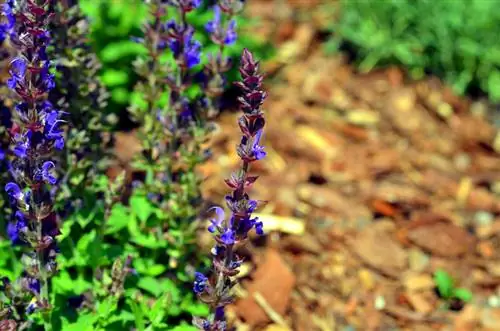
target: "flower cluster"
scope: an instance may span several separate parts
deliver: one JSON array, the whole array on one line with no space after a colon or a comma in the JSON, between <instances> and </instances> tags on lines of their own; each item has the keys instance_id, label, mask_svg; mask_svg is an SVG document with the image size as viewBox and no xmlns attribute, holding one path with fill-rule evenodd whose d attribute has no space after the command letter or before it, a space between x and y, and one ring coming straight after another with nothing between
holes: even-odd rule
<instances>
[{"instance_id":1,"label":"flower cluster","mask_svg":"<svg viewBox=\"0 0 500 331\"><path fill-rule=\"evenodd\" d=\"M206 31L210 34L211 40L218 46L215 54L208 54L208 63L204 71L204 87L206 95L210 97L209 110L208 110L210 117L217 115L218 111L221 107L221 96L225 88L226 81L225 76L232 66L231 58L224 54L225 48L235 43L237 39L236 26L236 21L234 17L242 10L244 4L244 0L219 0L213 8L214 14L213 19L208 22L205 27Z\"/></svg>"},{"instance_id":2,"label":"flower cluster","mask_svg":"<svg viewBox=\"0 0 500 331\"><path fill-rule=\"evenodd\" d=\"M15 18L13 12L13 10L14 0L7 0L0 6L2 6L1 10L2 14L2 20L0 23L0 44L11 34L15 24Z\"/></svg>"},{"instance_id":3,"label":"flower cluster","mask_svg":"<svg viewBox=\"0 0 500 331\"><path fill-rule=\"evenodd\" d=\"M48 279L56 270L56 237L59 233L57 218L53 210L50 188L58 182L54 175L55 163L50 159L54 150L61 150L65 143L61 126L64 122L61 118L62 114L47 99L47 95L55 86L54 77L50 70L51 64L47 55L47 48L50 38L47 27L52 16L48 0L39 5L33 0L16 2L16 8L11 8L16 21L9 39L18 52L18 56L12 60L10 67L10 77L6 84L15 94L19 102L15 105L16 119L10 130L14 156L10 170L15 180L6 184L5 189L11 200L14 212L7 232L13 244L20 244L27 247L22 259L25 272L21 282L26 290L32 293L33 299L26 309L26 314L35 310L48 308Z\"/></svg>"},{"instance_id":4,"label":"flower cluster","mask_svg":"<svg viewBox=\"0 0 500 331\"><path fill-rule=\"evenodd\" d=\"M224 307L232 301L231 289L235 284L230 277L238 274L242 260L235 255L235 247L246 239L250 230L254 229L258 234L263 235L263 224L256 217L251 217L258 204L257 200L252 200L245 190L256 181L258 177L249 175L249 170L251 163L263 159L266 154L260 144L263 129L265 122L261 107L266 96L266 92L261 89L263 77L258 73L259 65L248 50L244 50L241 60L240 72L242 76L242 81L237 83L243 92L243 96L239 97L240 107L243 113L239 120L239 124L242 134L242 139L237 148L237 152L242 161L242 166L240 170L234 173L225 182L232 192L226 196L226 203L231 212L230 218L226 218L223 209L219 207L214 208L216 217L210 221L209 231L215 234L216 243L212 250L213 258L213 273L210 278L200 273L195 274L194 291L201 300L212 307L213 314L209 319L195 318L194 323L200 330L209 331L225 331L227 327L224 315Z\"/></svg>"}]
</instances>

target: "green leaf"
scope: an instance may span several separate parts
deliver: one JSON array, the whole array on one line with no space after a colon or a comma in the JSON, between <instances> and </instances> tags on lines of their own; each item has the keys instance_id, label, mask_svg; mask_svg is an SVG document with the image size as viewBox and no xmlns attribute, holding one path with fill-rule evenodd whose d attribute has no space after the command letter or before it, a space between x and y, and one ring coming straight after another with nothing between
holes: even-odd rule
<instances>
[{"instance_id":1,"label":"green leaf","mask_svg":"<svg viewBox=\"0 0 500 331\"><path fill-rule=\"evenodd\" d=\"M102 319L104 317L106 320L117 308L117 302L116 298L112 297L107 297L102 301L98 302L97 308L97 312Z\"/></svg>"},{"instance_id":2,"label":"green leaf","mask_svg":"<svg viewBox=\"0 0 500 331\"><path fill-rule=\"evenodd\" d=\"M155 297L159 297L160 295L163 291L161 284L158 280L152 277L141 277L138 283L138 287L147 291L154 295Z\"/></svg>"},{"instance_id":3,"label":"green leaf","mask_svg":"<svg viewBox=\"0 0 500 331\"><path fill-rule=\"evenodd\" d=\"M129 90L126 88L121 87L117 87L117 88L112 89L111 93L111 97L114 102L124 104L128 102L130 94Z\"/></svg>"},{"instance_id":4,"label":"green leaf","mask_svg":"<svg viewBox=\"0 0 500 331\"><path fill-rule=\"evenodd\" d=\"M177 326L170 330L171 331L197 331L198 329L193 326L185 324Z\"/></svg>"},{"instance_id":5,"label":"green leaf","mask_svg":"<svg viewBox=\"0 0 500 331\"><path fill-rule=\"evenodd\" d=\"M102 73L101 78L103 83L109 87L112 87L126 84L128 81L128 76L127 72L112 69L108 69Z\"/></svg>"},{"instance_id":6,"label":"green leaf","mask_svg":"<svg viewBox=\"0 0 500 331\"><path fill-rule=\"evenodd\" d=\"M134 57L138 55L146 54L147 52L146 48L142 45L136 43L132 41L124 40L117 42L108 44L101 52L100 56L103 62L114 62L124 57L130 56Z\"/></svg>"},{"instance_id":7,"label":"green leaf","mask_svg":"<svg viewBox=\"0 0 500 331\"><path fill-rule=\"evenodd\" d=\"M97 320L99 316L92 314L79 314L78 317L77 321L73 323L69 322L66 317L62 316L62 331L91 331L95 330L94 325L93 327L94 324Z\"/></svg>"},{"instance_id":8,"label":"green leaf","mask_svg":"<svg viewBox=\"0 0 500 331\"><path fill-rule=\"evenodd\" d=\"M440 269L435 272L434 276L434 280L438 289L438 291L441 297L445 299L449 299L453 296L454 282L453 278L445 271Z\"/></svg>"},{"instance_id":9,"label":"green leaf","mask_svg":"<svg viewBox=\"0 0 500 331\"><path fill-rule=\"evenodd\" d=\"M131 308L135 318L135 325L138 331L144 331L145 327L144 314L140 306L137 304L135 300L130 299L127 301Z\"/></svg>"},{"instance_id":10,"label":"green leaf","mask_svg":"<svg viewBox=\"0 0 500 331\"><path fill-rule=\"evenodd\" d=\"M153 212L153 207L149 200L148 200L146 196L142 195L136 195L131 197L130 201L130 205L134 213L142 222L146 222L146 221Z\"/></svg>"},{"instance_id":11,"label":"green leaf","mask_svg":"<svg viewBox=\"0 0 500 331\"><path fill-rule=\"evenodd\" d=\"M490 98L495 102L500 101L500 71L496 70L490 74L490 75L488 79L488 93Z\"/></svg>"},{"instance_id":12,"label":"green leaf","mask_svg":"<svg viewBox=\"0 0 500 331\"><path fill-rule=\"evenodd\" d=\"M126 207L119 203L118 203L113 206L109 219L106 222L106 229L105 233L110 234L115 233L126 227L129 222L130 218L131 218Z\"/></svg>"},{"instance_id":13,"label":"green leaf","mask_svg":"<svg viewBox=\"0 0 500 331\"><path fill-rule=\"evenodd\" d=\"M163 319L165 315L166 309L166 307L168 303L168 296L164 293L154 304L149 312L149 318L152 322L154 324L160 323Z\"/></svg>"},{"instance_id":14,"label":"green leaf","mask_svg":"<svg viewBox=\"0 0 500 331\"><path fill-rule=\"evenodd\" d=\"M76 246L77 251L82 254L87 254L89 246L93 242L96 237L96 232L97 231L93 230L92 231L88 233L83 235L78 242Z\"/></svg>"},{"instance_id":15,"label":"green leaf","mask_svg":"<svg viewBox=\"0 0 500 331\"><path fill-rule=\"evenodd\" d=\"M69 273L65 270L61 270L57 275L52 278L52 282L54 289L55 293L63 293L80 294L92 288L92 284L84 279L83 275L78 275L76 279L73 279Z\"/></svg>"},{"instance_id":16,"label":"green leaf","mask_svg":"<svg viewBox=\"0 0 500 331\"><path fill-rule=\"evenodd\" d=\"M472 300L473 296L473 294L468 289L462 288L458 288L453 291L453 297L457 298L463 301L464 302L468 302Z\"/></svg>"}]
</instances>

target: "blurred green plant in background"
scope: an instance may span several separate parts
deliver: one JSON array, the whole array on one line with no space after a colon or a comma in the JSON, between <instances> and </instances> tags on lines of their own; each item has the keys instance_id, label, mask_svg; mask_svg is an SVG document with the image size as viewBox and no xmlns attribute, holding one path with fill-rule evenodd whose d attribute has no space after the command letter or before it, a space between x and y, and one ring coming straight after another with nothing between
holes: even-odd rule
<instances>
[{"instance_id":1,"label":"blurred green plant in background","mask_svg":"<svg viewBox=\"0 0 500 331\"><path fill-rule=\"evenodd\" d=\"M102 64L100 75L102 81L109 91L111 96L107 111L120 115L121 125L126 115L126 109L128 105L134 98L133 86L137 83L138 77L134 71L133 62L140 55L145 55L146 50L129 38L133 36L141 36L141 25L147 17L147 5L141 0L114 1L108 0L80 0L80 6L83 12L88 16L91 23L90 41ZM239 30L243 31L234 46L230 49L228 54L234 61L233 69L227 75L230 84L237 79L238 75L237 67L239 56L244 48L252 49L258 58L264 60L273 54L273 47L269 44L253 37L244 31L251 31L251 27L258 23L258 18L249 18L242 15L237 20ZM188 18L189 24L193 26L197 32L194 37L201 42L204 50L208 53L214 52L217 46L212 44L209 36L204 29L205 24L212 18L212 12L206 8L213 6L215 2L211 0L206 2Z\"/></svg>"},{"instance_id":2,"label":"blurred green plant in background","mask_svg":"<svg viewBox=\"0 0 500 331\"><path fill-rule=\"evenodd\" d=\"M499 0L468 0L446 1L423 0L417 1L407 0L361 1L340 0L338 20L332 24L333 37L326 43L326 50L331 52L345 47L353 52L361 70L366 72L376 66L395 64L404 65L415 79L429 73L437 74L450 84L457 93L483 91L494 102L500 101L500 44L497 39L500 32L500 13L497 9L500 5Z\"/></svg>"}]
</instances>

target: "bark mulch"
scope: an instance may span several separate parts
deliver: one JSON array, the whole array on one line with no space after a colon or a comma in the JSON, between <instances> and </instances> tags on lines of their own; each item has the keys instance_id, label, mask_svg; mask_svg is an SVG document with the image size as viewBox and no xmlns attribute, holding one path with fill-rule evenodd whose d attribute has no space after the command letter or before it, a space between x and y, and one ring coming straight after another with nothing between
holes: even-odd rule
<instances>
[{"instance_id":1,"label":"bark mulch","mask_svg":"<svg viewBox=\"0 0 500 331\"><path fill-rule=\"evenodd\" d=\"M500 149L499 114L484 101L458 97L435 77L416 82L408 80L399 68L389 68L365 74L357 73L343 55L326 56L321 49L321 36L330 13L322 7L306 1L275 2L257 1L247 10L263 18L255 33L279 43L277 56L265 64L269 97L264 106L267 122L264 140L268 157L252 170L261 176L251 191L251 197L269 202L259 211L268 233L265 238L256 238L248 247L251 256L245 266L238 294L240 298L230 311L230 317L239 330L295 330L299 331L328 330L500 330ZM226 191L222 182L239 164L234 150L240 136L236 122L238 114L224 114L219 121L221 129L213 138L214 159L201 170L205 176L204 193L214 201L221 202ZM471 290L474 299L467 303L439 298L432 275L439 269L445 270L455 279L456 285ZM282 10L272 10L277 3L281 5Z\"/></svg>"}]
</instances>

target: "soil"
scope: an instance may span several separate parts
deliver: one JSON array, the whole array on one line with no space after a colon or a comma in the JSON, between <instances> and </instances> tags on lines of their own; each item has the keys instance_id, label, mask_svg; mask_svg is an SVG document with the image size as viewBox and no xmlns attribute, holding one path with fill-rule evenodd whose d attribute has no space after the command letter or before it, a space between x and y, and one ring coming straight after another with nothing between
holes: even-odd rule
<instances>
[{"instance_id":1,"label":"soil","mask_svg":"<svg viewBox=\"0 0 500 331\"><path fill-rule=\"evenodd\" d=\"M261 65L267 73L266 84L269 95L264 108L267 119L263 143L269 156L251 171L261 176L250 192L252 198L268 201L260 212L267 235L249 244L250 257L245 265L238 301L228 312L238 330L289 330L306 331L347 330L460 330L500 330L500 151L499 114L486 101L457 96L437 78L431 77L421 81L411 81L400 68L390 67L363 74L357 72L343 54L325 56L321 43L333 14L317 1L283 1L250 1L248 12L263 18L253 33L278 45L277 56ZM222 181L239 166L235 150L238 139L237 113L222 114L219 121L220 129L213 139L214 158L201 169L205 177L204 194L213 201L221 202L226 191ZM469 303L441 298L436 290L433 275L439 269L445 270L454 278L457 287L469 289L474 295Z\"/></svg>"}]
</instances>

